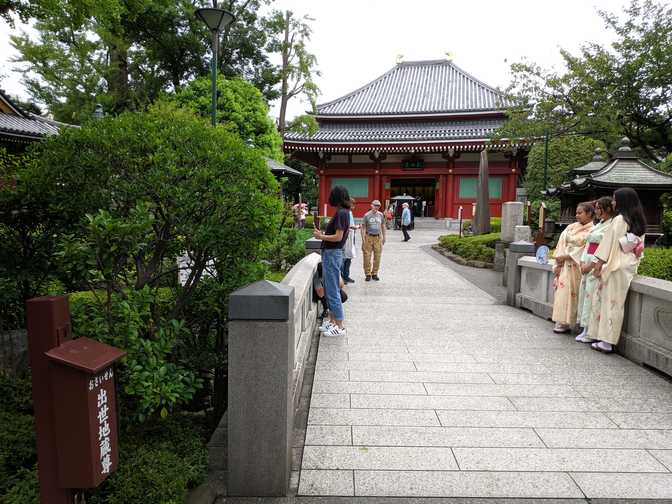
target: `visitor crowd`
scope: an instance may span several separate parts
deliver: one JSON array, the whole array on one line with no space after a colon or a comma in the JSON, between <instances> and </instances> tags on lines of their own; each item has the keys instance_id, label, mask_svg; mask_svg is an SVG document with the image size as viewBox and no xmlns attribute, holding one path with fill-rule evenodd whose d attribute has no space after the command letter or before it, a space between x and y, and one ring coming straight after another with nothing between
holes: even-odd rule
<instances>
[{"instance_id":1,"label":"visitor crowd","mask_svg":"<svg viewBox=\"0 0 672 504\"><path fill-rule=\"evenodd\" d=\"M556 249L553 269L555 294L552 319L555 323L553 330L557 333L566 333L578 325L581 329L575 341L591 344L592 348L601 352L610 353L619 340L623 323L625 302L630 284L636 272L643 253L646 222L643 209L637 193L632 188L622 188L615 191L613 198L603 197L593 202L580 203L576 210L576 222L568 226L560 236Z\"/></svg>"},{"instance_id":2,"label":"visitor crowd","mask_svg":"<svg viewBox=\"0 0 672 504\"><path fill-rule=\"evenodd\" d=\"M327 336L345 336L343 302L347 297L342 288L346 284L355 282L350 275L351 262L356 256L356 230L361 230L361 235L365 281L378 281L383 247L386 241L386 232L393 217L391 206L385 213L380 211L381 205L380 200L373 200L369 211L364 215L361 225L357 225L352 211L357 201L349 196L347 189L341 186L335 186L329 195L329 204L336 208L336 213L329 221L323 233L319 226L319 219L314 219L314 237L321 240L322 261L320 271L320 277L315 289L319 297L325 301L329 314L320 327L320 331ZM411 223L410 210L405 202L402 214L402 230L404 234L404 241L408 241L410 237L407 230Z\"/></svg>"}]
</instances>

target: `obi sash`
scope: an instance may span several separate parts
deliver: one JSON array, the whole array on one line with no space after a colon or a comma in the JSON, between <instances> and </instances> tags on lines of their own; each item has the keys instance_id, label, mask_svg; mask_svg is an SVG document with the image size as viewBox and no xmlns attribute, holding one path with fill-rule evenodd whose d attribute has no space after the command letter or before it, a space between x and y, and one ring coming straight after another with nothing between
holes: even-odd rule
<instances>
[{"instance_id":1,"label":"obi sash","mask_svg":"<svg viewBox=\"0 0 672 504\"><path fill-rule=\"evenodd\" d=\"M599 243L591 242L589 242L588 245L587 250L587 254L593 255L595 253L599 246Z\"/></svg>"}]
</instances>

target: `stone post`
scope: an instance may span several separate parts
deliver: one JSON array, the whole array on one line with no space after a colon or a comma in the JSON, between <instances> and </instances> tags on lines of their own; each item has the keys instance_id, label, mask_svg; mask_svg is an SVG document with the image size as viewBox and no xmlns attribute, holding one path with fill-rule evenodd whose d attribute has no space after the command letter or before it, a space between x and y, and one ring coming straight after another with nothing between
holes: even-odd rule
<instances>
[{"instance_id":1,"label":"stone post","mask_svg":"<svg viewBox=\"0 0 672 504\"><path fill-rule=\"evenodd\" d=\"M319 254L321 251L321 247L322 241L315 238L310 238L304 241L304 245L305 255L308 255L314 252Z\"/></svg>"},{"instance_id":2,"label":"stone post","mask_svg":"<svg viewBox=\"0 0 672 504\"><path fill-rule=\"evenodd\" d=\"M521 241L511 243L509 247L506 262L506 267L507 273L506 284L507 290L506 301L509 306L516 306L516 295L520 290L520 285L521 269L518 265L518 259L524 256L535 255L535 248L533 243Z\"/></svg>"},{"instance_id":3,"label":"stone post","mask_svg":"<svg viewBox=\"0 0 672 504\"><path fill-rule=\"evenodd\" d=\"M229 297L228 354L227 469L227 493L231 496L285 496L288 488L291 465L291 447L294 411L291 388L294 360L294 287L264 280L238 290Z\"/></svg>"},{"instance_id":4,"label":"stone post","mask_svg":"<svg viewBox=\"0 0 672 504\"><path fill-rule=\"evenodd\" d=\"M503 203L502 207L501 230L501 240L505 242L513 242L515 239L514 234L516 225L517 226L523 225L523 214L524 204L521 202L514 201L516 202L509 202Z\"/></svg>"}]
</instances>

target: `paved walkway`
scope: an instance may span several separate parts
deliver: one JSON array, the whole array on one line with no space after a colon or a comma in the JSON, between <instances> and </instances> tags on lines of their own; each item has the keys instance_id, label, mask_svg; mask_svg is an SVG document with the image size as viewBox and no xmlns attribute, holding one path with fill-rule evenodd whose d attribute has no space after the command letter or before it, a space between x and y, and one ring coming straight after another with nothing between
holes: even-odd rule
<instances>
[{"instance_id":1,"label":"paved walkway","mask_svg":"<svg viewBox=\"0 0 672 504\"><path fill-rule=\"evenodd\" d=\"M352 266L356 281L346 306L348 339L324 338L320 341L299 485L299 495L342 496L552 498L672 498L672 383L620 357L600 354L566 336L553 335L550 323L499 303L428 253L425 246L436 241L437 231L416 231L409 243L400 242L400 233L394 232L385 248L380 282L364 282L359 257Z\"/></svg>"}]
</instances>

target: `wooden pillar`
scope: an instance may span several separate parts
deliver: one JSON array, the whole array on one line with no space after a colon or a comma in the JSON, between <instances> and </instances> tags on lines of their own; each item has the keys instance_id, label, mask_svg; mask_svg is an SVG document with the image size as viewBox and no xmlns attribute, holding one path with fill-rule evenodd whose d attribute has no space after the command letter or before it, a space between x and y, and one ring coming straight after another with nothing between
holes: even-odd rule
<instances>
[{"instance_id":1,"label":"wooden pillar","mask_svg":"<svg viewBox=\"0 0 672 504\"><path fill-rule=\"evenodd\" d=\"M381 163L386 157L386 155L377 150L376 150L368 156L375 163L374 170L374 178L373 199L379 199L384 206L384 191L381 184Z\"/></svg>"},{"instance_id":2,"label":"wooden pillar","mask_svg":"<svg viewBox=\"0 0 672 504\"><path fill-rule=\"evenodd\" d=\"M447 186L443 203L443 211L444 217L449 218L455 217L452 214L454 201L457 194L457 190L455 186L457 180L454 174L455 161L460 155L460 153L451 148L445 153L442 156L446 161L447 174L446 179Z\"/></svg>"},{"instance_id":3,"label":"wooden pillar","mask_svg":"<svg viewBox=\"0 0 672 504\"><path fill-rule=\"evenodd\" d=\"M449 217L446 212L447 208L447 203L449 195L449 190L446 174L441 174L439 180L439 184L440 190L439 197L435 203L436 217L441 218Z\"/></svg>"},{"instance_id":4,"label":"wooden pillar","mask_svg":"<svg viewBox=\"0 0 672 504\"><path fill-rule=\"evenodd\" d=\"M329 188L327 182L327 177L326 172L328 155L321 151L318 152L319 162L319 167L318 171L319 179L318 215L326 215L325 208L326 204L328 212L328 204Z\"/></svg>"}]
</instances>

